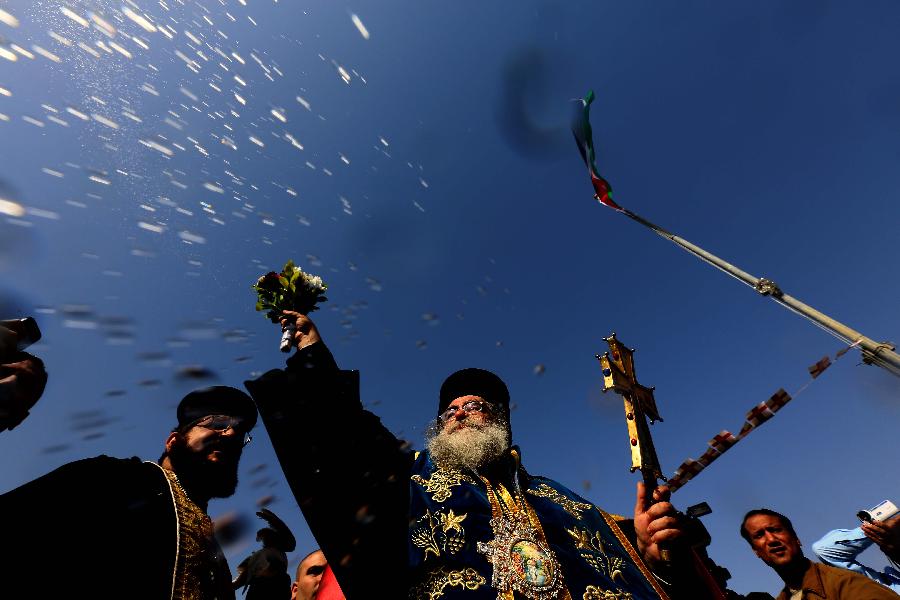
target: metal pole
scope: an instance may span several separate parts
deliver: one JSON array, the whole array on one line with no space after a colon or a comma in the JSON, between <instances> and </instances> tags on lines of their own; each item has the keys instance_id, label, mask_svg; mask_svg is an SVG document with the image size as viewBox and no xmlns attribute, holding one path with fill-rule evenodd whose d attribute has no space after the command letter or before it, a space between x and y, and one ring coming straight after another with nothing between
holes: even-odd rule
<instances>
[{"instance_id":1,"label":"metal pole","mask_svg":"<svg viewBox=\"0 0 900 600\"><path fill-rule=\"evenodd\" d=\"M680 237L657 226L627 209L622 209L625 215L652 230L659 235L671 241L695 256L748 285L761 294L767 296L791 310L808 319L825 330L848 343L855 343L859 345L863 356L863 362L879 366L895 375L900 377L900 355L894 352L895 346L889 343L878 342L837 321L797 299L784 293L774 282L765 278L758 278L746 272Z\"/></svg>"}]
</instances>

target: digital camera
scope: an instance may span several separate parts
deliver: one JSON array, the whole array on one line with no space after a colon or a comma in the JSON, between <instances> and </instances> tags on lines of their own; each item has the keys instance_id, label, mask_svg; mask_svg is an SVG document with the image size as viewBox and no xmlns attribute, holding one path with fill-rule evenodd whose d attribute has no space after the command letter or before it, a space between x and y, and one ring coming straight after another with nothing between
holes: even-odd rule
<instances>
[{"instance_id":1,"label":"digital camera","mask_svg":"<svg viewBox=\"0 0 900 600\"><path fill-rule=\"evenodd\" d=\"M884 500L873 508L866 510L858 511L857 516L862 522L877 522L886 521L898 513L898 509L895 504L888 500Z\"/></svg>"}]
</instances>

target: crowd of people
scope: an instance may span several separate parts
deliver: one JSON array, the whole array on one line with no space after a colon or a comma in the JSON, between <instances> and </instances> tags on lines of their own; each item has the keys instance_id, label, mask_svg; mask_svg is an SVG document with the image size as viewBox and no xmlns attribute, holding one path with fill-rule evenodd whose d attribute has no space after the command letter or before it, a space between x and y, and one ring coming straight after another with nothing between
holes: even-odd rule
<instances>
[{"instance_id":1,"label":"crowd of people","mask_svg":"<svg viewBox=\"0 0 900 600\"><path fill-rule=\"evenodd\" d=\"M50 573L89 591L90 598L211 599L236 598L236 590L250 599L334 600L367 598L587 600L773 598L763 591L741 596L726 588L728 572L709 561L689 517L674 509L665 486L651 490L638 483L633 516L612 515L553 479L527 472L522 450L512 442L509 389L495 373L474 367L451 374L439 389L436 414L419 453L391 433L359 400L359 372L340 369L314 323L305 315L287 311L281 325L294 327L294 352L283 369L274 369L244 384L249 393L224 385L190 391L177 406L174 428L164 435L162 455L155 461L101 456L72 462L0 496L0 510L8 518L0 546L0 563L24 597L35 597ZM811 546L820 563L808 560L789 518L767 507L748 511L739 529L754 553L784 581L778 600L878 600L898 597L900 572L892 566L880 571L859 562L858 555L874 543L895 566L900 560L900 516L869 520L857 529L831 531ZM236 489L238 465L260 416L297 503L320 548L303 557L292 579L287 556L297 545L283 521L265 508L256 514L268 524L256 533L262 547L240 562L233 577L206 511L210 499L230 497ZM48 376L40 359L25 352L30 337L18 321L0 322L0 431L20 426L43 393ZM303 429L306 420L335 425ZM65 560L47 562L48 548Z\"/></svg>"}]
</instances>

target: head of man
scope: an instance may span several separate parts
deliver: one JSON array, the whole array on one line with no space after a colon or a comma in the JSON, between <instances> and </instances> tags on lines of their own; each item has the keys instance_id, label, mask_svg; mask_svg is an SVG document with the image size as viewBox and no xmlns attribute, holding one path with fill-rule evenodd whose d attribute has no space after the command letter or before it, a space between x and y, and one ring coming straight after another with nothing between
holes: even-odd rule
<instances>
[{"instance_id":1,"label":"head of man","mask_svg":"<svg viewBox=\"0 0 900 600\"><path fill-rule=\"evenodd\" d=\"M777 570L795 565L805 561L800 542L789 519L785 516L769 509L756 509L750 511L746 514L741 526L741 536L748 541L757 556L771 567Z\"/></svg>"},{"instance_id":2,"label":"head of man","mask_svg":"<svg viewBox=\"0 0 900 600\"><path fill-rule=\"evenodd\" d=\"M426 433L426 445L433 460L442 467L477 470L499 459L511 445L511 434L509 419L509 395L507 387L499 377L489 371L471 368L459 371L449 376L441 387L437 419Z\"/></svg>"},{"instance_id":3,"label":"head of man","mask_svg":"<svg viewBox=\"0 0 900 600\"><path fill-rule=\"evenodd\" d=\"M161 464L174 470L183 486L196 496L195 501L205 501L211 498L224 498L232 495L236 489L238 478L238 466L244 445L249 441L249 433L258 419L255 405L249 396L237 389L225 386L214 386L191 392L182 399L177 410L178 425L168 436Z\"/></svg>"},{"instance_id":4,"label":"head of man","mask_svg":"<svg viewBox=\"0 0 900 600\"><path fill-rule=\"evenodd\" d=\"M315 600L318 594L321 581L327 565L325 557L321 550L315 550L304 558L300 563L296 572L296 578L291 587L291 600Z\"/></svg>"}]
</instances>

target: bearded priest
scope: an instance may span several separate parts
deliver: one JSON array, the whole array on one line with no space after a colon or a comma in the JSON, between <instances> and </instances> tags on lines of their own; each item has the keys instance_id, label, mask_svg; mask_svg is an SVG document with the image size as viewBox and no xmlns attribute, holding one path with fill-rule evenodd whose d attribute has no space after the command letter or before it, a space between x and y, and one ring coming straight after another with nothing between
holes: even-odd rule
<instances>
[{"instance_id":1,"label":"bearded priest","mask_svg":"<svg viewBox=\"0 0 900 600\"><path fill-rule=\"evenodd\" d=\"M398 598L462 600L501 599L563 600L702 599L709 597L688 565L687 550L678 548L684 533L664 487L654 491L653 504L639 483L634 520L612 516L555 481L528 473L522 464L520 448L512 444L508 388L498 376L483 369L464 369L449 376L440 388L437 417L425 436L425 452L414 452L390 432L359 402L359 372L340 370L310 318L287 311L281 325L297 328L292 339L297 350L283 370L277 368L246 384L255 401L298 504L348 599ZM667 562L662 560L660 543L671 546Z\"/></svg>"}]
</instances>

